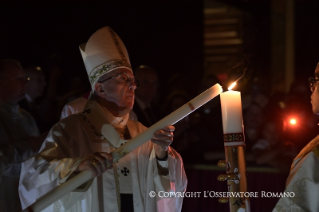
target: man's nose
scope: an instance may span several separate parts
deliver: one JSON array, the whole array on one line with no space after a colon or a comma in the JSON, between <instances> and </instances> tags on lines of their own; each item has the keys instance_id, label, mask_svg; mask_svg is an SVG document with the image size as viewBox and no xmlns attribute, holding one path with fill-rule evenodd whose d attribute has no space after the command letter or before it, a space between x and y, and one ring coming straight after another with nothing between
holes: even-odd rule
<instances>
[{"instance_id":1,"label":"man's nose","mask_svg":"<svg viewBox=\"0 0 319 212\"><path fill-rule=\"evenodd\" d=\"M137 83L135 82L133 82L129 84L129 89L134 90L138 87Z\"/></svg>"}]
</instances>

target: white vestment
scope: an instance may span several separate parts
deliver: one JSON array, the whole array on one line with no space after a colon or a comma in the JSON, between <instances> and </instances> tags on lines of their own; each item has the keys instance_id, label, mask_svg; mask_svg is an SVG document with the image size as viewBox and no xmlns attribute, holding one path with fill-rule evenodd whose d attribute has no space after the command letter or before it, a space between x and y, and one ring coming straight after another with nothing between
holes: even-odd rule
<instances>
[{"instance_id":1,"label":"white vestment","mask_svg":"<svg viewBox=\"0 0 319 212\"><path fill-rule=\"evenodd\" d=\"M304 148L294 160L291 168L290 173L287 179L285 192L294 192L290 193L290 196L295 195L292 197L281 197L278 202L273 211L274 212L318 212L319 210L319 145L319 136L317 136Z\"/></svg>"},{"instance_id":2,"label":"white vestment","mask_svg":"<svg viewBox=\"0 0 319 212\"><path fill-rule=\"evenodd\" d=\"M99 104L90 99L82 113L72 115L58 122L51 130L48 136L42 146L39 154L29 159L23 163L22 168L19 189L20 196L23 208L25 208L33 203L40 197L55 187L65 182L68 178L72 177L73 173L84 157L95 152L110 152L115 148L126 142L120 138L115 128L111 124L117 120L110 119ZM159 174L155 153L151 140L147 142L124 157L130 157L131 163L131 170L134 211L142 212L171 211L181 211L183 198L179 197L165 198L162 199L157 196L153 198L148 194L152 191L168 191L183 192L186 190L187 180L184 170L182 160L179 154L170 147L168 151L168 176L163 176ZM70 211L74 212L89 211L97 211L114 212L118 211L119 199L119 177L116 162L112 169L108 169L104 174L95 178L92 183L86 191L79 189L63 197L53 204L48 207L45 211ZM128 119L126 124L132 138L147 128L139 123Z\"/></svg>"},{"instance_id":3,"label":"white vestment","mask_svg":"<svg viewBox=\"0 0 319 212\"><path fill-rule=\"evenodd\" d=\"M21 211L21 206L18 192L18 188L21 166L21 162L33 154L33 152L26 141L30 137L39 135L39 131L33 118L29 113L24 110L19 108L19 105L12 105L0 102L0 211L2 212Z\"/></svg>"}]
</instances>

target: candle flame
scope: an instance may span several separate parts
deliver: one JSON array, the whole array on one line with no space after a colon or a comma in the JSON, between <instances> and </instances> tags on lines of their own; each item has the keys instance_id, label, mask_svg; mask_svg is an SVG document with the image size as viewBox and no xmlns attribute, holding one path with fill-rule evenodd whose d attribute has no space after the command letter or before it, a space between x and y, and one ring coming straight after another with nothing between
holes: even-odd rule
<instances>
[{"instance_id":1,"label":"candle flame","mask_svg":"<svg viewBox=\"0 0 319 212\"><path fill-rule=\"evenodd\" d=\"M238 83L236 81L232 83L228 88L229 91L233 89L233 87Z\"/></svg>"}]
</instances>

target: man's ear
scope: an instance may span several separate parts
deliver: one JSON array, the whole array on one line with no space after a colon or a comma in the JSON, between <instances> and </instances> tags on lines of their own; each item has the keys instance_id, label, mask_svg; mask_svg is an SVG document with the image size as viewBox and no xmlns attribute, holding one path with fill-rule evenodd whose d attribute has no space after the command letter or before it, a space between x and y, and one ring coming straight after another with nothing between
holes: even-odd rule
<instances>
[{"instance_id":1,"label":"man's ear","mask_svg":"<svg viewBox=\"0 0 319 212\"><path fill-rule=\"evenodd\" d=\"M103 85L104 84L100 83L97 82L94 87L95 89L96 94L101 97L104 98L106 98L106 92L104 88L103 89Z\"/></svg>"}]
</instances>

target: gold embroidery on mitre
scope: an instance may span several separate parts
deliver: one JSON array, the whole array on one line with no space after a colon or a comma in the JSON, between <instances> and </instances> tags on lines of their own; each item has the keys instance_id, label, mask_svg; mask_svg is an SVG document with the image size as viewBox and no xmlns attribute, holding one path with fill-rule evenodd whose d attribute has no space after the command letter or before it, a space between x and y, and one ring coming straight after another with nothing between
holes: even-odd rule
<instances>
[{"instance_id":1,"label":"gold embroidery on mitre","mask_svg":"<svg viewBox=\"0 0 319 212\"><path fill-rule=\"evenodd\" d=\"M109 27L108 30L109 28L110 33L112 36L114 43L115 44L120 55L122 60L127 62L127 60L125 56L118 40L117 37L116 33Z\"/></svg>"},{"instance_id":2,"label":"gold embroidery on mitre","mask_svg":"<svg viewBox=\"0 0 319 212\"><path fill-rule=\"evenodd\" d=\"M130 69L132 69L132 68L127 59L120 45L120 43L118 40L116 33L109 27L108 29L109 29L111 36L116 47L121 58L122 59L118 59L110 60L104 63L99 65L92 70L89 75L89 79L92 86L96 79L97 79L101 76L110 71L118 67L126 67Z\"/></svg>"},{"instance_id":3,"label":"gold embroidery on mitre","mask_svg":"<svg viewBox=\"0 0 319 212\"><path fill-rule=\"evenodd\" d=\"M244 141L244 137L243 133L232 133L228 134L224 134L224 142L229 142L240 141Z\"/></svg>"},{"instance_id":4,"label":"gold embroidery on mitre","mask_svg":"<svg viewBox=\"0 0 319 212\"><path fill-rule=\"evenodd\" d=\"M120 67L126 67L131 69L131 67L129 63L125 60L115 59L114 60L110 60L96 67L90 72L89 77L90 82L92 85L95 81L97 79L101 76L113 69Z\"/></svg>"}]
</instances>

